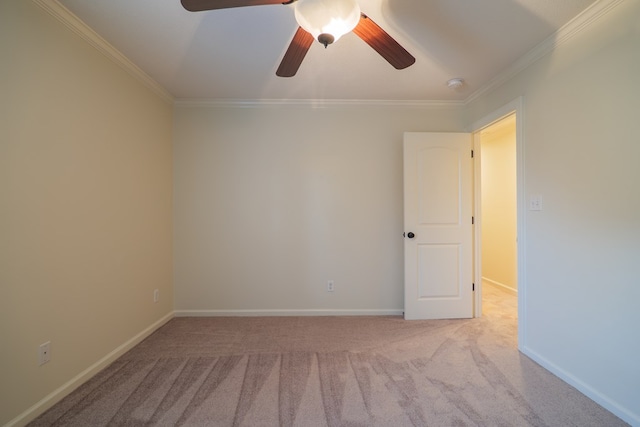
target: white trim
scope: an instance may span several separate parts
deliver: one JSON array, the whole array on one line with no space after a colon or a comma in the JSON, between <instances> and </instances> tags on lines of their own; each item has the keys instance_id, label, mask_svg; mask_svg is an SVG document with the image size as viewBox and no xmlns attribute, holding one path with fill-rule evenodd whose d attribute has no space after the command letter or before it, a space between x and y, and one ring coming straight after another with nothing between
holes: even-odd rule
<instances>
[{"instance_id":1,"label":"white trim","mask_svg":"<svg viewBox=\"0 0 640 427\"><path fill-rule=\"evenodd\" d=\"M490 286L501 289L513 295L517 295L518 294L518 290L512 287L497 281L482 276L482 281L487 283Z\"/></svg>"},{"instance_id":2,"label":"white trim","mask_svg":"<svg viewBox=\"0 0 640 427\"><path fill-rule=\"evenodd\" d=\"M543 57L552 52L560 46L568 41L604 16L625 0L598 0L566 24L520 58L505 70L496 76L483 86L477 90L464 100L465 105L470 103L485 94L492 91Z\"/></svg>"},{"instance_id":3,"label":"white trim","mask_svg":"<svg viewBox=\"0 0 640 427\"><path fill-rule=\"evenodd\" d=\"M474 218L473 239L473 248L474 252L473 257L474 277L473 275L474 288L474 317L479 318L482 314L482 280L478 280L482 278L482 261L481 238L482 221L481 208L481 143L480 130L472 132L474 157L473 162L474 173L473 184L473 214Z\"/></svg>"},{"instance_id":4,"label":"white trim","mask_svg":"<svg viewBox=\"0 0 640 427\"><path fill-rule=\"evenodd\" d=\"M64 398L99 372L146 338L174 317L174 313L171 312L166 315L109 353L99 360L36 403L12 420L7 423L4 427L15 427L25 425L43 413Z\"/></svg>"},{"instance_id":5,"label":"white trim","mask_svg":"<svg viewBox=\"0 0 640 427\"><path fill-rule=\"evenodd\" d=\"M301 309L297 310L175 310L175 317L273 317L312 316L402 316L404 312L402 309L385 309L381 310L373 309L357 309L345 310L323 309Z\"/></svg>"},{"instance_id":6,"label":"white trim","mask_svg":"<svg viewBox=\"0 0 640 427\"><path fill-rule=\"evenodd\" d=\"M504 105L486 116L475 122L471 125L471 132L478 132L511 114L517 112L522 109L523 103L523 97L518 97L518 98ZM518 118L516 114L516 129L518 125Z\"/></svg>"},{"instance_id":7,"label":"white trim","mask_svg":"<svg viewBox=\"0 0 640 427\"><path fill-rule=\"evenodd\" d=\"M126 71L161 98L168 103L172 103L174 99L172 95L158 83L113 46L77 17L57 0L31 0L36 4L53 16L103 54Z\"/></svg>"},{"instance_id":8,"label":"white trim","mask_svg":"<svg viewBox=\"0 0 640 427\"><path fill-rule=\"evenodd\" d=\"M595 402L620 418L624 421L632 426L640 426L640 416L631 409L621 406L617 403L571 374L556 365L526 346L520 348L521 352L544 368L551 372L565 382L572 386Z\"/></svg>"},{"instance_id":9,"label":"white trim","mask_svg":"<svg viewBox=\"0 0 640 427\"><path fill-rule=\"evenodd\" d=\"M185 107L252 108L276 107L287 107L291 106L312 108L315 109L340 107L347 108L355 107L360 108L364 107L383 108L408 108L417 109L422 108L426 109L441 108L460 108L464 106L464 102L460 101L438 101L416 100L381 100L319 99L249 99L245 100L235 99L200 99L178 98L174 101L174 106Z\"/></svg>"}]
</instances>

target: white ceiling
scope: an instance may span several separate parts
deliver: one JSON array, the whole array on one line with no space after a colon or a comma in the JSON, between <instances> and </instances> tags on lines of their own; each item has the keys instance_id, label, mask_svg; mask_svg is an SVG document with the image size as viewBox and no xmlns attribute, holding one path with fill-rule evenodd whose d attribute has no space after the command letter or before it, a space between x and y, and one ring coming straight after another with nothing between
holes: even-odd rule
<instances>
[{"instance_id":1,"label":"white ceiling","mask_svg":"<svg viewBox=\"0 0 640 427\"><path fill-rule=\"evenodd\" d=\"M195 13L184 10L178 0L57 0L139 67L177 99L256 100L265 99L288 100L360 100L459 101L467 99L529 52L594 3L594 0L359 0L361 9L416 57L416 64L404 70L396 70L354 34L348 34L326 49L317 42L312 45L296 76L289 78L275 77L275 71L298 26L293 15L293 6L275 5L225 9ZM460 90L452 91L445 83L454 76L464 78L466 83Z\"/></svg>"}]
</instances>

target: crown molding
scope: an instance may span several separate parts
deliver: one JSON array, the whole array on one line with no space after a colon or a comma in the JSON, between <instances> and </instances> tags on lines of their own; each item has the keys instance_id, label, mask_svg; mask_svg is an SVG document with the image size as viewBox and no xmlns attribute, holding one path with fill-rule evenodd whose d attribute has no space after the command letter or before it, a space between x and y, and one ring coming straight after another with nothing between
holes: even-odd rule
<instances>
[{"instance_id":1,"label":"crown molding","mask_svg":"<svg viewBox=\"0 0 640 427\"><path fill-rule=\"evenodd\" d=\"M315 109L332 108L361 108L365 107L376 108L396 108L419 109L443 109L450 108L454 109L464 106L464 101L438 101L416 100L368 100L356 99L352 100L348 99L256 99L250 100L228 99L207 99L179 98L174 100L174 105L180 107L239 108L266 108L295 107Z\"/></svg>"},{"instance_id":2,"label":"crown molding","mask_svg":"<svg viewBox=\"0 0 640 427\"><path fill-rule=\"evenodd\" d=\"M53 16L99 51L118 65L168 103L172 103L175 99L169 92L114 47L78 18L70 11L56 0L31 0L36 4Z\"/></svg>"},{"instance_id":3,"label":"crown molding","mask_svg":"<svg viewBox=\"0 0 640 427\"><path fill-rule=\"evenodd\" d=\"M546 55L550 53L592 25L625 0L599 0L590 6L523 56L510 66L464 100L464 104L468 104L483 95L489 92L503 84L528 67Z\"/></svg>"},{"instance_id":4,"label":"crown molding","mask_svg":"<svg viewBox=\"0 0 640 427\"><path fill-rule=\"evenodd\" d=\"M31 0L66 26L124 69L163 99L180 107L258 108L272 107L273 108L290 106L312 108L361 107L384 108L422 108L426 109L457 108L468 104L500 86L531 65L592 25L625 0L601 0L597 1L510 66L462 101L426 100L357 100L335 99L257 99L253 100L233 99L214 99L174 98L169 92L66 8L56 0Z\"/></svg>"}]
</instances>

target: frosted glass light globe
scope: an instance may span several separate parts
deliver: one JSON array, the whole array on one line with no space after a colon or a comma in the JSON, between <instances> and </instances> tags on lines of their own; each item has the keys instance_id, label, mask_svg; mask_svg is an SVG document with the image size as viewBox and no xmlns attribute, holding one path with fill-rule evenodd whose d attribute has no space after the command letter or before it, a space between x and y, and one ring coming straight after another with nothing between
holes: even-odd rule
<instances>
[{"instance_id":1,"label":"frosted glass light globe","mask_svg":"<svg viewBox=\"0 0 640 427\"><path fill-rule=\"evenodd\" d=\"M353 30L360 20L360 8L356 0L298 0L295 5L295 16L299 25L319 41L325 45L335 42L343 35Z\"/></svg>"}]
</instances>

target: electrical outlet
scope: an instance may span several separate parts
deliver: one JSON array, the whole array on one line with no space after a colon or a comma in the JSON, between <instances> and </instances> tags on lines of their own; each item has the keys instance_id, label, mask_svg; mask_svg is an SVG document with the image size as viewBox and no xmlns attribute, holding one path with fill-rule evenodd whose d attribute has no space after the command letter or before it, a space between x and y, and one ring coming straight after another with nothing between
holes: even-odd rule
<instances>
[{"instance_id":1,"label":"electrical outlet","mask_svg":"<svg viewBox=\"0 0 640 427\"><path fill-rule=\"evenodd\" d=\"M334 292L334 282L333 280L329 280L327 283L327 292Z\"/></svg>"},{"instance_id":2,"label":"electrical outlet","mask_svg":"<svg viewBox=\"0 0 640 427\"><path fill-rule=\"evenodd\" d=\"M48 341L39 346L39 365L42 365L49 362L51 358L51 351L50 347L51 343L52 342Z\"/></svg>"},{"instance_id":3,"label":"electrical outlet","mask_svg":"<svg viewBox=\"0 0 640 427\"><path fill-rule=\"evenodd\" d=\"M159 301L159 289L155 289L153 292L153 302L156 303Z\"/></svg>"},{"instance_id":4,"label":"electrical outlet","mask_svg":"<svg viewBox=\"0 0 640 427\"><path fill-rule=\"evenodd\" d=\"M529 210L534 211L542 211L542 196L540 195L532 195L530 199L530 201Z\"/></svg>"}]
</instances>

